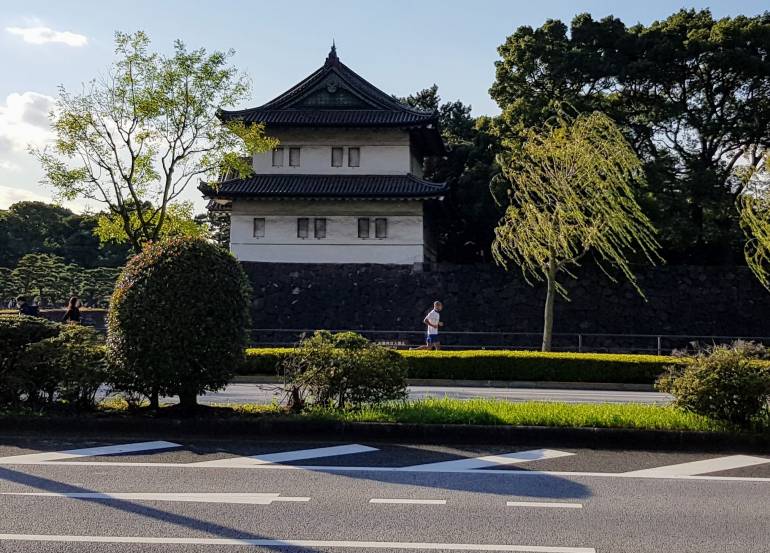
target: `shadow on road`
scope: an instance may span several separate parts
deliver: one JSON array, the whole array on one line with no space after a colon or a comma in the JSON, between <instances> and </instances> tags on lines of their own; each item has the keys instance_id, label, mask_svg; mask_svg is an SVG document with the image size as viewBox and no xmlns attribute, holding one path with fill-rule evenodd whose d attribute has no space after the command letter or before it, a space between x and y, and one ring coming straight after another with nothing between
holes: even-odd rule
<instances>
[{"instance_id":1,"label":"shadow on road","mask_svg":"<svg viewBox=\"0 0 770 553\"><path fill-rule=\"evenodd\" d=\"M258 535L197 518L168 511L122 499L101 499L87 498L70 498L66 501L81 501L91 503L96 503L103 506L164 523L169 523L189 530L209 534L209 537L255 540L276 539L271 537ZM31 487L45 492L64 493L102 493L106 490L93 490L21 472L4 467L0 467L0 481L11 482ZM292 551L311 552L319 550L305 547L301 548L282 546L259 545L263 548L286 553Z\"/></svg>"}]
</instances>

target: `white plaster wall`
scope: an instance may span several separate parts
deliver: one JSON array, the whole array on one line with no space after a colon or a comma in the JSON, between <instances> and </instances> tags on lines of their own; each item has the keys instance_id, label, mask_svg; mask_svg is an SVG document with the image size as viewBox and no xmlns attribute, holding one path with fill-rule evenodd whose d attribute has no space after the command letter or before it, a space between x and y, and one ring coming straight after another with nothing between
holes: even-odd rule
<instances>
[{"instance_id":1,"label":"white plaster wall","mask_svg":"<svg viewBox=\"0 0 770 553\"><path fill-rule=\"evenodd\" d=\"M313 201L270 201L266 202L234 201L231 217L231 250L239 260L246 261L298 263L356 263L411 264L424 261L422 202L368 202L346 201L331 202ZM371 222L371 237L367 239L358 238L358 217L388 217L388 238L380 239L374 237L374 221ZM313 220L316 216L326 218L326 238L316 239L313 235ZM297 238L297 217L309 217L309 238ZM265 217L265 236L260 239L253 236L253 217Z\"/></svg>"},{"instance_id":2,"label":"white plaster wall","mask_svg":"<svg viewBox=\"0 0 770 553\"><path fill-rule=\"evenodd\" d=\"M423 247L418 245L382 245L376 248L365 245L348 246L332 245L314 245L300 244L288 246L284 245L262 245L232 244L231 249L232 253L241 261L272 263L282 263L353 264L357 263L409 265L424 262Z\"/></svg>"},{"instance_id":3,"label":"white plaster wall","mask_svg":"<svg viewBox=\"0 0 770 553\"><path fill-rule=\"evenodd\" d=\"M256 174L346 174L350 175L379 174L405 174L413 171L414 165L410 150L409 133L399 129L379 129L375 130L357 129L284 129L271 133L268 128L267 134L279 139L280 147L284 147L284 165L280 167L272 167L272 151L254 155L253 167ZM360 147L360 167L348 167L348 147ZM343 165L339 167L331 167L331 147L343 147ZM289 147L301 147L300 165L296 167L289 167Z\"/></svg>"}]
</instances>

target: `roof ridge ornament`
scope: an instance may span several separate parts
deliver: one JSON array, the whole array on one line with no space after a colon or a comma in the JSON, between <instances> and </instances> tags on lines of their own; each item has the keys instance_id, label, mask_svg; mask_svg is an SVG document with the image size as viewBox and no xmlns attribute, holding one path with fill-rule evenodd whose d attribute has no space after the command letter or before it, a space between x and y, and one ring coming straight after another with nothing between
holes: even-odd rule
<instances>
[{"instance_id":1,"label":"roof ridge ornament","mask_svg":"<svg viewBox=\"0 0 770 553\"><path fill-rule=\"evenodd\" d=\"M334 39L329 53L324 64L326 67L338 65L340 61L337 55L336 49L336 45Z\"/></svg>"}]
</instances>

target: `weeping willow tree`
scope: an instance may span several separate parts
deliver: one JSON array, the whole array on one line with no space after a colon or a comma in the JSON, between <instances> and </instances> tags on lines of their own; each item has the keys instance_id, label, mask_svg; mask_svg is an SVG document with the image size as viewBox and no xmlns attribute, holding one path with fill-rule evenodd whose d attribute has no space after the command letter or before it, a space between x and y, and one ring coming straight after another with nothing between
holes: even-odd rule
<instances>
[{"instance_id":1,"label":"weeping willow tree","mask_svg":"<svg viewBox=\"0 0 770 553\"><path fill-rule=\"evenodd\" d=\"M644 182L642 164L612 119L599 111L572 117L562 113L543 129L530 129L523 144L510 150L499 159L503 174L511 185L508 194L510 202L496 229L492 250L496 262L507 269L511 263L520 267L528 283L545 282L547 287L544 315L542 351L551 351L554 305L557 294L569 299L561 280L565 275L575 278L574 270L589 252L611 280L615 280L609 270L619 270L644 298L630 264L631 255L640 256L653 264L659 259L655 230L634 198L632 183Z\"/></svg>"},{"instance_id":2,"label":"weeping willow tree","mask_svg":"<svg viewBox=\"0 0 770 553\"><path fill-rule=\"evenodd\" d=\"M746 179L749 183L744 193L739 197L738 204L740 216L740 223L746 237L744 253L747 264L759 281L766 289L770 290L770 189L770 185L766 181L767 173L770 173L770 156L765 161L765 170L754 170L746 174Z\"/></svg>"}]
</instances>

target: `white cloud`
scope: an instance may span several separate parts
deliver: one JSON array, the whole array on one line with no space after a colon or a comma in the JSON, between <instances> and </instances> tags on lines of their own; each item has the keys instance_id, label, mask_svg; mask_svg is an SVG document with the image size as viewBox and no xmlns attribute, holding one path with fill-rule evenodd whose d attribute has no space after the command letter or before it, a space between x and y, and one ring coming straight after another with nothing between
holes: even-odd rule
<instances>
[{"instance_id":1,"label":"white cloud","mask_svg":"<svg viewBox=\"0 0 770 553\"><path fill-rule=\"evenodd\" d=\"M55 101L53 97L33 92L26 92L22 93L13 93L8 96L4 104L0 103L0 162L12 163L4 157L12 152L25 152L28 146L42 146L53 138L53 135L48 118L48 113L55 107Z\"/></svg>"},{"instance_id":2,"label":"white cloud","mask_svg":"<svg viewBox=\"0 0 770 553\"><path fill-rule=\"evenodd\" d=\"M17 164L8 160L0 159L0 170L11 171L18 171L22 168Z\"/></svg>"},{"instance_id":3,"label":"white cloud","mask_svg":"<svg viewBox=\"0 0 770 553\"><path fill-rule=\"evenodd\" d=\"M0 209L5 209L16 202L23 201L40 201L50 203L53 201L51 196L46 196L23 188L4 186L0 185Z\"/></svg>"},{"instance_id":4,"label":"white cloud","mask_svg":"<svg viewBox=\"0 0 770 553\"><path fill-rule=\"evenodd\" d=\"M59 43L74 47L81 47L87 45L88 41L87 37L83 35L66 31L56 31L48 27L42 26L32 26L28 27L6 27L6 31L14 35L21 36L24 41L31 44L40 45L50 43Z\"/></svg>"}]
</instances>

